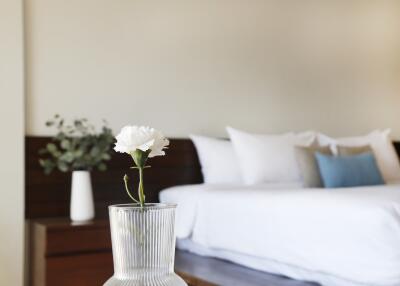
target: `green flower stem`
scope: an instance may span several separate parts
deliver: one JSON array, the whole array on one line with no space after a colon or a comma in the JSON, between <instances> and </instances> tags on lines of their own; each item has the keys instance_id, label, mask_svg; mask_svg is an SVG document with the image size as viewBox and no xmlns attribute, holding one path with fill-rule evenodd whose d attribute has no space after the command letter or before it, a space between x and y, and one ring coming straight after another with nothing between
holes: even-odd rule
<instances>
[{"instance_id":1,"label":"green flower stem","mask_svg":"<svg viewBox=\"0 0 400 286\"><path fill-rule=\"evenodd\" d=\"M129 188L128 184L129 178L126 174L124 177L124 183L126 191L129 197L135 202L139 204L141 203L132 196L130 191Z\"/></svg>"},{"instance_id":2,"label":"green flower stem","mask_svg":"<svg viewBox=\"0 0 400 286\"><path fill-rule=\"evenodd\" d=\"M143 184L143 167L139 167L139 185L138 190L139 194L139 199L141 207L144 207L145 201L144 189Z\"/></svg>"}]
</instances>

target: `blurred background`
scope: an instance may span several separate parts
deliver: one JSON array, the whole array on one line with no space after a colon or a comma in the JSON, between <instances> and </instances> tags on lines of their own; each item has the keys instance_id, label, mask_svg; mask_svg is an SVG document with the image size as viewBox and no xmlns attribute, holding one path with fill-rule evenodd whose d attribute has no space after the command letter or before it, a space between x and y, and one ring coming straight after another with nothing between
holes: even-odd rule
<instances>
[{"instance_id":1,"label":"blurred background","mask_svg":"<svg viewBox=\"0 0 400 286\"><path fill-rule=\"evenodd\" d=\"M23 285L27 275L25 199L24 184L25 175L24 150L25 136L43 136L54 135L53 131L45 127L45 121L57 112L69 118L86 117L99 126L105 118L115 132L128 123L154 126L170 137L186 138L191 132L226 138L224 126L229 125L255 132L276 132L308 130L318 130L334 136L361 134L375 128L392 128L394 139L400 139L399 113L400 101L400 2L395 0L331 0L327 1L255 0L185 0L0 0L0 128L1 132L0 173L2 183L0 202L0 285Z\"/></svg>"}]
</instances>

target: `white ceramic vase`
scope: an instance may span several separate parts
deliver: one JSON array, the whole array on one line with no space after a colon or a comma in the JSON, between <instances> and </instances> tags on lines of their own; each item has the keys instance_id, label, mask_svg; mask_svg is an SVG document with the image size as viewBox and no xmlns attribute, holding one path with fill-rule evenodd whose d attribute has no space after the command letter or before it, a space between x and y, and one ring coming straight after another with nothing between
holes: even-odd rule
<instances>
[{"instance_id":1,"label":"white ceramic vase","mask_svg":"<svg viewBox=\"0 0 400 286\"><path fill-rule=\"evenodd\" d=\"M70 209L70 216L71 220L76 222L83 221L87 221L93 219L95 215L94 206L92 187L90 173L89 171L73 171L72 176L71 196Z\"/></svg>"}]
</instances>

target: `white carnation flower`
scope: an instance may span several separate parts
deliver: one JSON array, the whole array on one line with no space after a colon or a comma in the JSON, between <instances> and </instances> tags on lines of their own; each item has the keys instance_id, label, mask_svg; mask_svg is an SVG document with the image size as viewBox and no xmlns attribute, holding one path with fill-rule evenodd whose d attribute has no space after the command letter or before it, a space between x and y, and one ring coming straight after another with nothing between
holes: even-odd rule
<instances>
[{"instance_id":1,"label":"white carnation flower","mask_svg":"<svg viewBox=\"0 0 400 286\"><path fill-rule=\"evenodd\" d=\"M149 157L162 156L166 154L163 150L169 143L168 139L165 138L161 132L153 128L142 126L124 126L116 137L117 142L116 143L114 149L116 152L132 154L133 151L140 150L146 152L150 150Z\"/></svg>"}]
</instances>

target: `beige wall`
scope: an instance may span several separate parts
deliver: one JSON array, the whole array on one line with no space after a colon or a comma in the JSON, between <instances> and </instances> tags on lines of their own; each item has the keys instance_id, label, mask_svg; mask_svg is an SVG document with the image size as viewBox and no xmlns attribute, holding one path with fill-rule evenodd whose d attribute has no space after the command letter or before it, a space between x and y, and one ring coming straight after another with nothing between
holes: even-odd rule
<instances>
[{"instance_id":1,"label":"beige wall","mask_svg":"<svg viewBox=\"0 0 400 286\"><path fill-rule=\"evenodd\" d=\"M191 132L215 135L225 135L224 128L227 124L255 131L273 131L317 129L336 135L344 135L366 132L373 128L393 127L395 137L400 138L400 1L383 1L338 0L324 1L193 0L28 0L27 5L27 64L28 68L27 103L27 133L32 134L48 134L43 122L56 112L69 116L86 116L95 121L106 117L115 129L127 123L147 124L163 129L168 136L185 136Z\"/></svg>"},{"instance_id":2,"label":"beige wall","mask_svg":"<svg viewBox=\"0 0 400 286\"><path fill-rule=\"evenodd\" d=\"M13 285L18 286L23 285L24 249L24 191L23 184L24 180L23 149L24 124L23 119L23 67L22 0L0 0L0 100L0 128L1 132L0 155L1 160L0 169L0 179L1 183L0 196L0 285Z\"/></svg>"}]
</instances>

